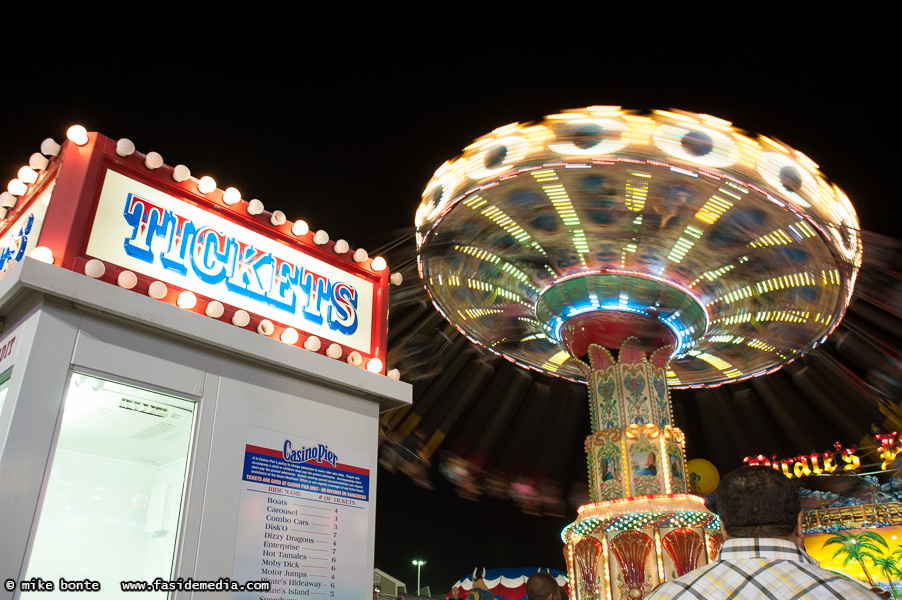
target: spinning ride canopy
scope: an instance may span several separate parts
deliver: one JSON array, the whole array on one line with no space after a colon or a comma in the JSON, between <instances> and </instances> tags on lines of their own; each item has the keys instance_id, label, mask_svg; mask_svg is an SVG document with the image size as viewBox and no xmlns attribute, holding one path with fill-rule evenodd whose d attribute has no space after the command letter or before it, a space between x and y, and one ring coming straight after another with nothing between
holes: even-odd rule
<instances>
[{"instance_id":1,"label":"spinning ride canopy","mask_svg":"<svg viewBox=\"0 0 902 600\"><path fill-rule=\"evenodd\" d=\"M471 340L518 364L577 381L586 381L585 366L576 360L593 341L615 350L628 335L636 336L648 347L676 346L667 376L671 387L714 385L771 372L821 342L839 323L849 300L862 255L857 216L842 190L826 181L809 158L774 139L746 135L712 116L658 110L647 116L613 107L591 107L550 116L538 124L503 126L469 146L460 157L441 166L427 186L416 216L419 272L438 310Z\"/></svg>"}]
</instances>

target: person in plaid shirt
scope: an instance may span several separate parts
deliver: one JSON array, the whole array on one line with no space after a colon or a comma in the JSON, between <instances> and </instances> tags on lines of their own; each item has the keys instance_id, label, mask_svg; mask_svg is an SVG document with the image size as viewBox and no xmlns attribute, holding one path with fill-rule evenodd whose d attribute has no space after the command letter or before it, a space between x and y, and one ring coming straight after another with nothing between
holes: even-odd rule
<instances>
[{"instance_id":1,"label":"person in plaid shirt","mask_svg":"<svg viewBox=\"0 0 902 600\"><path fill-rule=\"evenodd\" d=\"M822 568L803 549L801 521L801 507L797 488L788 478L772 468L747 466L733 471L721 480L717 495L717 510L727 537L716 560L656 588L645 600L692 600L745 599L792 600L814 599L857 600L875 600L881 598L862 584Z\"/></svg>"}]
</instances>

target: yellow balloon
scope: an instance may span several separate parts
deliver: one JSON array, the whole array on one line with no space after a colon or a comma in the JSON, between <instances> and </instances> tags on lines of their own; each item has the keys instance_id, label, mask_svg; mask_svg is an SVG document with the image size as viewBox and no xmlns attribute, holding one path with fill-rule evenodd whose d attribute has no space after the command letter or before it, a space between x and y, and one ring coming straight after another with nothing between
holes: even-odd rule
<instances>
[{"instance_id":1,"label":"yellow balloon","mask_svg":"<svg viewBox=\"0 0 902 600\"><path fill-rule=\"evenodd\" d=\"M708 460L696 458L687 462L687 470L689 482L690 492L704 495L711 494L718 486L720 478L717 468Z\"/></svg>"}]
</instances>

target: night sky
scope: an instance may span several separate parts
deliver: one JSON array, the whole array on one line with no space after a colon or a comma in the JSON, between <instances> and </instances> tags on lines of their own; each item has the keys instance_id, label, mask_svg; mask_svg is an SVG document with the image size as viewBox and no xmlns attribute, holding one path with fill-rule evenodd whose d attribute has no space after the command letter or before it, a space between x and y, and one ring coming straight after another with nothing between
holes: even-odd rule
<instances>
[{"instance_id":1,"label":"night sky","mask_svg":"<svg viewBox=\"0 0 902 600\"><path fill-rule=\"evenodd\" d=\"M559 35L539 42L541 18L530 29L499 22L495 35L463 29L435 44L374 25L367 35L326 26L330 36L316 38L274 36L285 45L276 48L217 33L196 44L167 49L136 44L124 50L111 33L80 45L67 38L46 51L33 44L8 47L7 64L21 66L0 96L0 177L8 182L47 136L61 142L69 125L78 123L113 138L129 137L140 152L158 151L168 165L186 164L195 176L212 175L220 188L235 186L245 199L259 198L268 210L279 209L357 247L373 249L411 229L420 193L436 168L476 138L506 123L534 120L563 109L606 104L638 109L674 108L707 113L732 121L739 128L777 138L809 155L827 177L843 188L857 208L862 228L899 237L900 203L894 185L899 127L893 117L899 53L895 33L875 19L830 15L831 27L785 14L785 26L764 35L745 23L704 30L674 12L671 39L612 21L597 30L578 16ZM460 500L437 473L435 491L420 490L403 476L379 472L376 566L415 586L416 570L410 559L424 558L423 583L442 593L474 567L564 566L559 530L574 519L525 516L510 502Z\"/></svg>"}]
</instances>

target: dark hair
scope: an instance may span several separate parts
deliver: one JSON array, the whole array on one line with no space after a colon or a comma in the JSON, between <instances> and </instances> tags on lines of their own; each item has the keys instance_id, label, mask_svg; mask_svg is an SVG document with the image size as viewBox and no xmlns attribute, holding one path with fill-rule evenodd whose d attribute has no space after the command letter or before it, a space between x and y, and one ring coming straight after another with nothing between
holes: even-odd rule
<instances>
[{"instance_id":1,"label":"dark hair","mask_svg":"<svg viewBox=\"0 0 902 600\"><path fill-rule=\"evenodd\" d=\"M772 468L761 466L744 466L730 473L722 479L718 488L716 500L717 510L727 534L731 537L786 537L793 533L797 525L801 507L798 489L787 477Z\"/></svg>"},{"instance_id":2,"label":"dark hair","mask_svg":"<svg viewBox=\"0 0 902 600\"><path fill-rule=\"evenodd\" d=\"M559 587L556 580L550 573L542 572L537 572L529 577L526 583L525 588L527 600L545 600L556 591Z\"/></svg>"}]
</instances>

